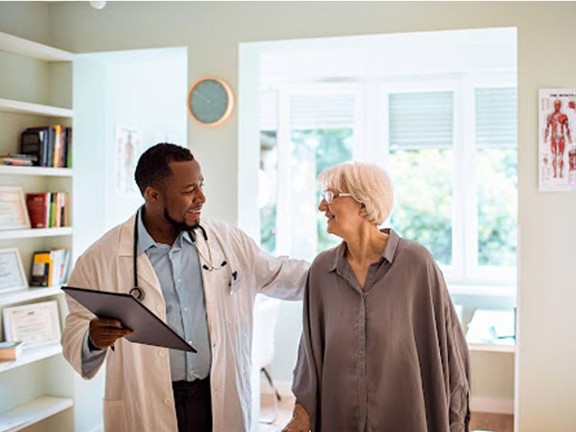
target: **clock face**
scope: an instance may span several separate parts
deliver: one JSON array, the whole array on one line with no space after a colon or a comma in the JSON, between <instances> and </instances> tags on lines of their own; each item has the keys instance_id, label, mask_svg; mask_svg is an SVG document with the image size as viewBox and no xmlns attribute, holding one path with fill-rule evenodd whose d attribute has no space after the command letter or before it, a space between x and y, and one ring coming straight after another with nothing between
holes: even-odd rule
<instances>
[{"instance_id":1,"label":"clock face","mask_svg":"<svg viewBox=\"0 0 576 432\"><path fill-rule=\"evenodd\" d=\"M188 101L189 107L189 111L192 117L199 122L206 125L218 125L228 118L232 110L233 102L233 96L230 88L224 81L214 78L209 78L200 80L193 84L190 89Z\"/></svg>"}]
</instances>

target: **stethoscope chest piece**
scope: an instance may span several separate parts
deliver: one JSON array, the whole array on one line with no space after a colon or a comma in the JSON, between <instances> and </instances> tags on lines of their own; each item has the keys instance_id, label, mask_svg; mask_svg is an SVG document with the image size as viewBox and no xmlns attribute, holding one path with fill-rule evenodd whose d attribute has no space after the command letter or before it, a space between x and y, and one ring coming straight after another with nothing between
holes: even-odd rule
<instances>
[{"instance_id":1,"label":"stethoscope chest piece","mask_svg":"<svg viewBox=\"0 0 576 432\"><path fill-rule=\"evenodd\" d=\"M144 299L144 292L137 286L136 286L130 290L129 293L132 296L136 299L140 301L143 301Z\"/></svg>"}]
</instances>

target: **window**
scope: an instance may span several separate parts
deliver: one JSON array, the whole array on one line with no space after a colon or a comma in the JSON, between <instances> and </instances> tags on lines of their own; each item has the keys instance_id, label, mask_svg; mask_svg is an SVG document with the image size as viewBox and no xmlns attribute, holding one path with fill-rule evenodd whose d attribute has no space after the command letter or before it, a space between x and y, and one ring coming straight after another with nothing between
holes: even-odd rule
<instances>
[{"instance_id":1,"label":"window","mask_svg":"<svg viewBox=\"0 0 576 432\"><path fill-rule=\"evenodd\" d=\"M304 86L286 88L277 93L263 93L261 101L266 117L261 118L261 167L265 180L274 182L274 193L270 201L260 208L261 244L271 252L311 259L320 251L338 244L339 239L325 232L324 216L317 211L320 193L315 186L318 174L329 166L352 159L356 112L356 100L355 89L344 86L324 86L320 89Z\"/></svg>"},{"instance_id":2,"label":"window","mask_svg":"<svg viewBox=\"0 0 576 432\"><path fill-rule=\"evenodd\" d=\"M400 92L390 85L383 95L388 101L388 124L389 166L399 198L391 218L391 225L405 237L416 240L427 247L441 266L452 285L513 284L515 279L516 257L516 197L517 193L516 130L516 89L512 77L488 76L480 79L464 76L441 83L413 82L415 90L409 92L410 84L403 83Z\"/></svg>"},{"instance_id":3,"label":"window","mask_svg":"<svg viewBox=\"0 0 576 432\"><path fill-rule=\"evenodd\" d=\"M452 217L454 205L453 201L452 176L454 161L453 102L454 96L453 91L418 91L407 93L387 93L389 118L388 144L389 148L389 169L394 182L395 194L398 198L391 219L391 226L404 237L416 240L428 248L440 265L453 266L453 228Z\"/></svg>"},{"instance_id":4,"label":"window","mask_svg":"<svg viewBox=\"0 0 576 432\"><path fill-rule=\"evenodd\" d=\"M391 218L386 222L404 237L415 240L427 247L443 269L451 288L492 285L514 285L516 262L516 206L517 184L516 139L516 85L514 74L481 73L422 76L399 79L382 78L365 80L355 76L340 84L309 84L282 86L261 94L262 111L261 144L261 167L269 180L274 183L272 199L261 210L262 243L272 252L311 259L320 251L336 244L341 240L325 233L324 215L316 210L320 198L315 179L324 168L345 160L360 159L375 161L385 166L391 175L397 199Z\"/></svg>"},{"instance_id":5,"label":"window","mask_svg":"<svg viewBox=\"0 0 576 432\"><path fill-rule=\"evenodd\" d=\"M516 88L477 88L475 94L476 120L475 125L476 153L477 204L477 246L474 263L478 268L507 268L512 271L516 266L517 210L517 111L516 103L517 97Z\"/></svg>"}]
</instances>

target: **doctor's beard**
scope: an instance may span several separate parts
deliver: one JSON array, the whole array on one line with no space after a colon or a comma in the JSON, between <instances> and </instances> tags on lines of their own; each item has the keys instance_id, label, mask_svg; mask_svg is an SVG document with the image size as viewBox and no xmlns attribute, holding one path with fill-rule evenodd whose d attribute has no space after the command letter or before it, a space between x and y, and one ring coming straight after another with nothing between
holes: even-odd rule
<instances>
[{"instance_id":1,"label":"doctor's beard","mask_svg":"<svg viewBox=\"0 0 576 432\"><path fill-rule=\"evenodd\" d=\"M186 224L184 221L180 222L172 218L169 214L167 207L164 207L164 212L163 210L164 217L174 228L178 230L178 232L186 231L190 231L194 229L198 228L199 224L200 224L200 220L198 220L195 224L191 225Z\"/></svg>"}]
</instances>

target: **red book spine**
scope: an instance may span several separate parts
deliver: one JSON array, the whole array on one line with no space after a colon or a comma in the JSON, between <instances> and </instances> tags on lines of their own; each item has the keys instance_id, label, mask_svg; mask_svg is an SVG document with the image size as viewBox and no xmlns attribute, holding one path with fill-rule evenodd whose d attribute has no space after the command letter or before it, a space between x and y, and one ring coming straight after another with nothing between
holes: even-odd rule
<instances>
[{"instance_id":1,"label":"red book spine","mask_svg":"<svg viewBox=\"0 0 576 432\"><path fill-rule=\"evenodd\" d=\"M50 200L50 193L26 193L26 204L32 228L47 228L49 220Z\"/></svg>"}]
</instances>

